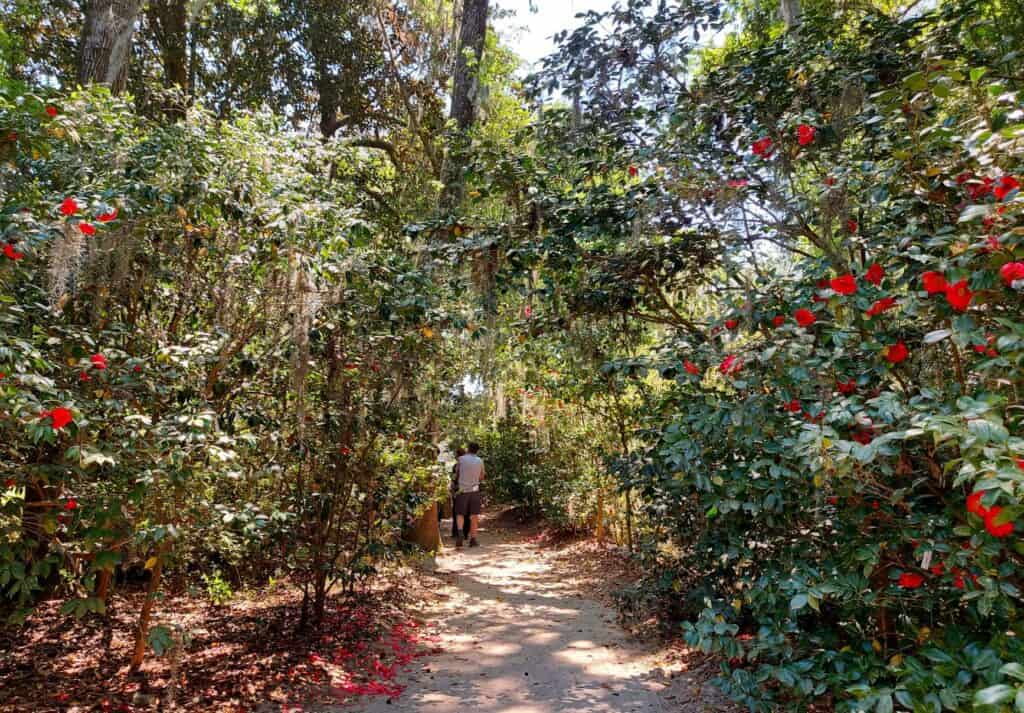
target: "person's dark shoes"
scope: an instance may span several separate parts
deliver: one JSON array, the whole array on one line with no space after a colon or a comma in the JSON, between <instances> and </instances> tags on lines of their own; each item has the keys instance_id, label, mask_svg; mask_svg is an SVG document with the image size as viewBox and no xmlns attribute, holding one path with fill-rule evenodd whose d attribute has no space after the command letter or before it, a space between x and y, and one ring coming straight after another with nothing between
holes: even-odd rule
<instances>
[{"instance_id":1,"label":"person's dark shoes","mask_svg":"<svg viewBox=\"0 0 1024 713\"><path fill-rule=\"evenodd\" d=\"M470 539L469 544L470 547L478 547L480 546L476 538L475 537Z\"/></svg>"},{"instance_id":2,"label":"person's dark shoes","mask_svg":"<svg viewBox=\"0 0 1024 713\"><path fill-rule=\"evenodd\" d=\"M457 537L456 540L456 548L460 550L463 546L463 538L461 537Z\"/></svg>"}]
</instances>

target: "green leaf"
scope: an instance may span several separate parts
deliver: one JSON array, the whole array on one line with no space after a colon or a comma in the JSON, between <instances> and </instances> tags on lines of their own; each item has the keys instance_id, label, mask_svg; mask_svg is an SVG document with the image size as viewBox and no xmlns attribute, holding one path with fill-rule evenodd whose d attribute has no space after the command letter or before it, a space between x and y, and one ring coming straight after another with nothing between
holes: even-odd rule
<instances>
[{"instance_id":1,"label":"green leaf","mask_svg":"<svg viewBox=\"0 0 1024 713\"><path fill-rule=\"evenodd\" d=\"M938 329L940 330L935 330L928 333L924 336L923 341L926 344L933 344L947 338L952 334L952 330L946 329Z\"/></svg>"},{"instance_id":2,"label":"green leaf","mask_svg":"<svg viewBox=\"0 0 1024 713\"><path fill-rule=\"evenodd\" d=\"M166 626L157 626L151 628L148 633L147 639L150 647L156 655L161 656L167 651L173 647L174 641L170 631Z\"/></svg>"},{"instance_id":3,"label":"green leaf","mask_svg":"<svg viewBox=\"0 0 1024 713\"><path fill-rule=\"evenodd\" d=\"M1002 674L1020 681L1024 681L1024 664L1013 662L1005 665L1000 669L1000 673Z\"/></svg>"},{"instance_id":4,"label":"green leaf","mask_svg":"<svg viewBox=\"0 0 1024 713\"><path fill-rule=\"evenodd\" d=\"M807 594L797 594L790 600L790 611L798 611L806 606L809 602Z\"/></svg>"},{"instance_id":5,"label":"green leaf","mask_svg":"<svg viewBox=\"0 0 1024 713\"><path fill-rule=\"evenodd\" d=\"M996 706L1009 701L1015 697L1017 692L1014 687L1004 684L1000 684L980 690L975 694L974 701L974 706Z\"/></svg>"}]
</instances>

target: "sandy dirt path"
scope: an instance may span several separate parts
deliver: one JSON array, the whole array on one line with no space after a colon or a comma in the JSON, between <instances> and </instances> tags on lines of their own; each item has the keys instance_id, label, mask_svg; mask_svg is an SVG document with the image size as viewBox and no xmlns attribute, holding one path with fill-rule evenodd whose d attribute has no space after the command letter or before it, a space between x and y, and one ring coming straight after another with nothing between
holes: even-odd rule
<instances>
[{"instance_id":1,"label":"sandy dirt path","mask_svg":"<svg viewBox=\"0 0 1024 713\"><path fill-rule=\"evenodd\" d=\"M677 705L667 705L658 691L666 684L652 668L652 653L637 646L616 623L614 613L603 604L581 596L556 564L554 553L537 548L519 529L501 530L486 522L481 531L482 548L455 550L448 541L429 580L436 584L437 599L422 613L439 624L442 653L425 660L424 665L400 682L409 686L398 700L361 701L356 708L372 713L415 711L422 713L613 713L679 711Z\"/></svg>"}]
</instances>

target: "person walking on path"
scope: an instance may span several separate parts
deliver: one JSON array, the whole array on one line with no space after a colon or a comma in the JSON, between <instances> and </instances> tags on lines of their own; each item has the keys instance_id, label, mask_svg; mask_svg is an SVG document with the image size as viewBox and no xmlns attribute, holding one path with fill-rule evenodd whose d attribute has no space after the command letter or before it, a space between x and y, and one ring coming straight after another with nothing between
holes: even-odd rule
<instances>
[{"instance_id":1,"label":"person walking on path","mask_svg":"<svg viewBox=\"0 0 1024 713\"><path fill-rule=\"evenodd\" d=\"M471 442L468 446L468 453L458 458L457 464L458 474L458 487L459 491L456 497L455 510L457 520L456 547L461 548L463 544L463 535L462 531L467 515L470 523L470 547L480 546L476 536L482 507L480 485L485 478L485 469L483 460L478 456L479 445Z\"/></svg>"},{"instance_id":2,"label":"person walking on path","mask_svg":"<svg viewBox=\"0 0 1024 713\"><path fill-rule=\"evenodd\" d=\"M457 515L458 512L456 502L459 491L459 468L458 459L466 454L466 450L460 447L456 451L456 462L453 466L452 471L452 477L449 490L451 502L452 520L452 538L458 540L460 531ZM466 518L461 529L463 539L470 537L470 520Z\"/></svg>"}]
</instances>

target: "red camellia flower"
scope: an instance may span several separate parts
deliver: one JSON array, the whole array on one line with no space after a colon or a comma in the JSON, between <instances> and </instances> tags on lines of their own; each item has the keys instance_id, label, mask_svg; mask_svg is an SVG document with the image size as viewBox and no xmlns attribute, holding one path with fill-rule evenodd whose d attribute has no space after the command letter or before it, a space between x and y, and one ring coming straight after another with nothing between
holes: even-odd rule
<instances>
[{"instance_id":1,"label":"red camellia flower","mask_svg":"<svg viewBox=\"0 0 1024 713\"><path fill-rule=\"evenodd\" d=\"M837 388L840 393L846 395L852 394L856 391L857 387L856 380L851 379L846 382L837 382Z\"/></svg>"},{"instance_id":2,"label":"red camellia flower","mask_svg":"<svg viewBox=\"0 0 1024 713\"><path fill-rule=\"evenodd\" d=\"M853 295L857 290L856 278L852 275L848 274L835 278L831 279L829 284L832 290L843 295Z\"/></svg>"},{"instance_id":3,"label":"red camellia flower","mask_svg":"<svg viewBox=\"0 0 1024 713\"><path fill-rule=\"evenodd\" d=\"M76 500L72 498L67 501L64 506L64 510L68 511L72 511L77 509L78 505Z\"/></svg>"},{"instance_id":4,"label":"red camellia flower","mask_svg":"<svg viewBox=\"0 0 1024 713\"><path fill-rule=\"evenodd\" d=\"M947 301L954 310L962 312L967 310L973 297L973 292L970 291L966 280L962 280L956 283L948 285L945 292Z\"/></svg>"},{"instance_id":5,"label":"red camellia flower","mask_svg":"<svg viewBox=\"0 0 1024 713\"><path fill-rule=\"evenodd\" d=\"M973 174L969 171L965 171L958 175L955 180L958 185L962 185L968 181L973 178Z\"/></svg>"},{"instance_id":6,"label":"red camellia flower","mask_svg":"<svg viewBox=\"0 0 1024 713\"><path fill-rule=\"evenodd\" d=\"M877 286L880 284L885 274L884 269L876 263L873 263L869 268L864 278L869 282Z\"/></svg>"},{"instance_id":7,"label":"red camellia flower","mask_svg":"<svg viewBox=\"0 0 1024 713\"><path fill-rule=\"evenodd\" d=\"M797 413L801 411L801 406L800 401L795 399L784 405L784 410L790 413Z\"/></svg>"},{"instance_id":8,"label":"red camellia flower","mask_svg":"<svg viewBox=\"0 0 1024 713\"><path fill-rule=\"evenodd\" d=\"M96 217L99 222L110 222L117 219L118 215L118 210L116 207L111 211L102 213Z\"/></svg>"},{"instance_id":9,"label":"red camellia flower","mask_svg":"<svg viewBox=\"0 0 1024 713\"><path fill-rule=\"evenodd\" d=\"M58 407L49 411L45 411L41 414L43 418L51 418L51 425L54 430L60 430L73 421L73 417L71 411L63 407Z\"/></svg>"},{"instance_id":10,"label":"red camellia flower","mask_svg":"<svg viewBox=\"0 0 1024 713\"><path fill-rule=\"evenodd\" d=\"M347 446L343 446L340 450L341 455L346 456L350 455L351 451Z\"/></svg>"},{"instance_id":11,"label":"red camellia flower","mask_svg":"<svg viewBox=\"0 0 1024 713\"><path fill-rule=\"evenodd\" d=\"M80 208L74 198L68 196L60 205L59 209L61 214L65 216L70 216L75 215Z\"/></svg>"},{"instance_id":12,"label":"red camellia flower","mask_svg":"<svg viewBox=\"0 0 1024 713\"><path fill-rule=\"evenodd\" d=\"M936 576L941 576L945 572L945 568L943 563L939 562L931 567L929 571Z\"/></svg>"},{"instance_id":13,"label":"red camellia flower","mask_svg":"<svg viewBox=\"0 0 1024 713\"><path fill-rule=\"evenodd\" d=\"M701 369L695 364L688 360L684 360L684 369L689 373L693 375L698 375L701 373Z\"/></svg>"},{"instance_id":14,"label":"red camellia flower","mask_svg":"<svg viewBox=\"0 0 1024 713\"><path fill-rule=\"evenodd\" d=\"M853 233L857 233L859 226L856 220L852 219L847 219L846 225L848 232Z\"/></svg>"},{"instance_id":15,"label":"red camellia flower","mask_svg":"<svg viewBox=\"0 0 1024 713\"><path fill-rule=\"evenodd\" d=\"M886 360L893 364L899 363L905 360L909 355L908 347L901 341L900 341L892 345L889 345L884 351L884 356Z\"/></svg>"},{"instance_id":16,"label":"red camellia flower","mask_svg":"<svg viewBox=\"0 0 1024 713\"><path fill-rule=\"evenodd\" d=\"M95 235L97 229L91 223L85 222L80 222L78 225L79 230L85 235L90 236Z\"/></svg>"},{"instance_id":17,"label":"red camellia flower","mask_svg":"<svg viewBox=\"0 0 1024 713\"><path fill-rule=\"evenodd\" d=\"M924 577L920 574L908 572L902 572L898 581L900 587L908 589L915 589L920 587L924 582Z\"/></svg>"},{"instance_id":18,"label":"red camellia flower","mask_svg":"<svg viewBox=\"0 0 1024 713\"><path fill-rule=\"evenodd\" d=\"M816 128L812 126L804 124L798 126L797 132L799 145L805 146L813 142L816 134Z\"/></svg>"},{"instance_id":19,"label":"red camellia flower","mask_svg":"<svg viewBox=\"0 0 1024 713\"><path fill-rule=\"evenodd\" d=\"M133 372L137 373L141 373L143 370L141 365L137 364L133 366Z\"/></svg>"},{"instance_id":20,"label":"red camellia flower","mask_svg":"<svg viewBox=\"0 0 1024 713\"><path fill-rule=\"evenodd\" d=\"M798 324L802 327L807 327L813 325L816 321L816 316L812 311L805 308L800 308L793 314Z\"/></svg>"},{"instance_id":21,"label":"red camellia flower","mask_svg":"<svg viewBox=\"0 0 1024 713\"><path fill-rule=\"evenodd\" d=\"M896 300L892 297L886 297L878 300L865 312L866 316L873 317L878 315L892 308L896 305Z\"/></svg>"},{"instance_id":22,"label":"red camellia flower","mask_svg":"<svg viewBox=\"0 0 1024 713\"><path fill-rule=\"evenodd\" d=\"M986 531L995 538L1004 538L1010 535L1014 532L1014 524L1012 521L1000 524L997 520L1002 512L1001 506L993 506L984 517Z\"/></svg>"},{"instance_id":23,"label":"red camellia flower","mask_svg":"<svg viewBox=\"0 0 1024 713\"><path fill-rule=\"evenodd\" d=\"M870 430L864 430L862 431L858 431L852 434L852 439L862 445L869 445L873 439L873 432Z\"/></svg>"},{"instance_id":24,"label":"red camellia flower","mask_svg":"<svg viewBox=\"0 0 1024 713\"><path fill-rule=\"evenodd\" d=\"M828 176L823 181L826 186L830 187L835 185L836 181L836 179L832 176Z\"/></svg>"},{"instance_id":25,"label":"red camellia flower","mask_svg":"<svg viewBox=\"0 0 1024 713\"><path fill-rule=\"evenodd\" d=\"M747 186L749 182L747 179L730 179L726 184L731 188L739 188Z\"/></svg>"},{"instance_id":26,"label":"red camellia flower","mask_svg":"<svg viewBox=\"0 0 1024 713\"><path fill-rule=\"evenodd\" d=\"M1016 282L1024 279L1024 262L1011 262L1003 265L1000 269L1000 277L1007 286L1012 286Z\"/></svg>"},{"instance_id":27,"label":"red camellia flower","mask_svg":"<svg viewBox=\"0 0 1024 713\"><path fill-rule=\"evenodd\" d=\"M733 374L739 372L742 367L742 361L738 359L735 355L727 355L720 364L719 369L722 374Z\"/></svg>"},{"instance_id":28,"label":"red camellia flower","mask_svg":"<svg viewBox=\"0 0 1024 713\"><path fill-rule=\"evenodd\" d=\"M54 118L59 114L58 109L54 106L50 105L45 108L45 113L52 118Z\"/></svg>"},{"instance_id":29,"label":"red camellia flower","mask_svg":"<svg viewBox=\"0 0 1024 713\"><path fill-rule=\"evenodd\" d=\"M782 326L785 322L785 315L776 315L772 321L773 326L778 327Z\"/></svg>"},{"instance_id":30,"label":"red camellia flower","mask_svg":"<svg viewBox=\"0 0 1024 713\"><path fill-rule=\"evenodd\" d=\"M763 137L752 143L752 152L756 155L763 158L767 158L772 154L773 148L773 140L769 137Z\"/></svg>"},{"instance_id":31,"label":"red camellia flower","mask_svg":"<svg viewBox=\"0 0 1024 713\"><path fill-rule=\"evenodd\" d=\"M922 279L924 288L929 295L945 292L947 285L946 279L941 273L934 271L923 272Z\"/></svg>"},{"instance_id":32,"label":"red camellia flower","mask_svg":"<svg viewBox=\"0 0 1024 713\"><path fill-rule=\"evenodd\" d=\"M636 166L632 165L630 165L628 169L629 176L632 177L636 177L638 174L638 170Z\"/></svg>"},{"instance_id":33,"label":"red camellia flower","mask_svg":"<svg viewBox=\"0 0 1024 713\"><path fill-rule=\"evenodd\" d=\"M735 329L738 325L738 321L734 319L730 319L725 321L725 326L729 329Z\"/></svg>"},{"instance_id":34,"label":"red camellia flower","mask_svg":"<svg viewBox=\"0 0 1024 713\"><path fill-rule=\"evenodd\" d=\"M996 197L1000 201L1004 200L1010 193L1020 188L1020 184L1014 176L1002 176L992 189L992 192Z\"/></svg>"},{"instance_id":35,"label":"red camellia flower","mask_svg":"<svg viewBox=\"0 0 1024 713\"><path fill-rule=\"evenodd\" d=\"M107 369L108 365L107 358L103 355L98 353L91 356L90 360L94 367L99 370L103 370Z\"/></svg>"},{"instance_id":36,"label":"red camellia flower","mask_svg":"<svg viewBox=\"0 0 1024 713\"><path fill-rule=\"evenodd\" d=\"M966 191L972 200L978 200L985 196L991 189L994 182L992 178L986 177L980 182L971 182L966 187Z\"/></svg>"},{"instance_id":37,"label":"red camellia flower","mask_svg":"<svg viewBox=\"0 0 1024 713\"><path fill-rule=\"evenodd\" d=\"M79 375L79 380L82 382L86 382L90 380L90 377L88 373L84 371L81 371Z\"/></svg>"},{"instance_id":38,"label":"red camellia flower","mask_svg":"<svg viewBox=\"0 0 1024 713\"><path fill-rule=\"evenodd\" d=\"M4 255L8 258L15 261L20 260L24 257L24 254L16 251L13 243L6 243L3 250Z\"/></svg>"},{"instance_id":39,"label":"red camellia flower","mask_svg":"<svg viewBox=\"0 0 1024 713\"><path fill-rule=\"evenodd\" d=\"M974 491L968 498L966 508L968 512L973 513L983 518L988 516L989 510L981 504L986 491Z\"/></svg>"}]
</instances>

